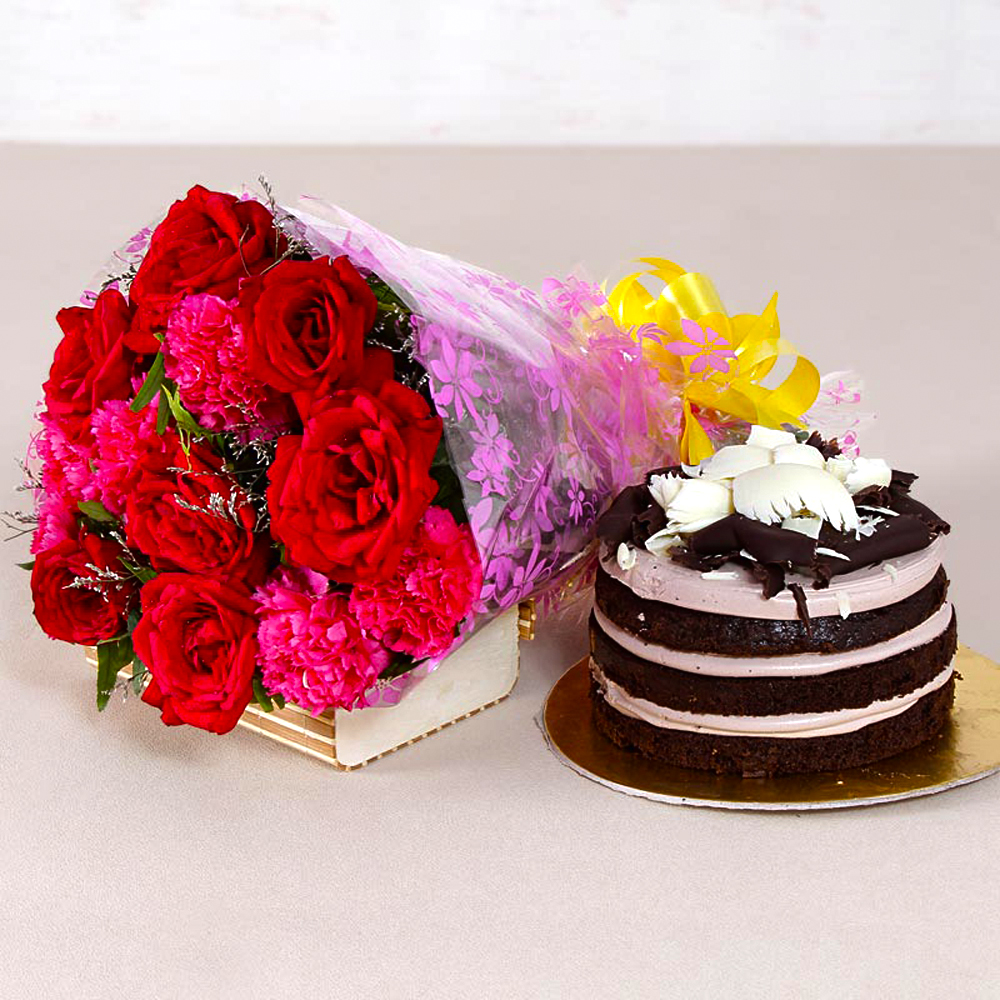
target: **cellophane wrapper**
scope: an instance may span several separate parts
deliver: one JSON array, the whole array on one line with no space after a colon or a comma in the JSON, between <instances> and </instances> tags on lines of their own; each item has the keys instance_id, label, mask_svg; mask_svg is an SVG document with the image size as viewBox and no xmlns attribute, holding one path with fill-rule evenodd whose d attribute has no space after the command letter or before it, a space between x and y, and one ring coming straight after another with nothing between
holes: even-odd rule
<instances>
[{"instance_id":1,"label":"cellophane wrapper","mask_svg":"<svg viewBox=\"0 0 1000 1000\"><path fill-rule=\"evenodd\" d=\"M428 374L428 389L443 423L446 445L463 490L464 503L482 561L484 582L480 602L455 644L500 612L533 597L543 615L587 595L595 567L594 527L597 518L613 494L654 466L673 463L681 410L675 392L643 358L641 340L620 330L601 308L606 299L598 286L577 278L547 279L538 293L516 282L456 259L406 245L337 207L314 198L303 198L296 206L281 206L289 224L317 254L346 255L362 273L372 272L388 284L413 313L412 352ZM120 248L92 286L95 290L143 259L151 230L147 227ZM412 681L436 664L427 662L405 677L385 684L367 698L368 704L392 704ZM87 292L82 301L91 305L97 292Z\"/></svg>"}]
</instances>

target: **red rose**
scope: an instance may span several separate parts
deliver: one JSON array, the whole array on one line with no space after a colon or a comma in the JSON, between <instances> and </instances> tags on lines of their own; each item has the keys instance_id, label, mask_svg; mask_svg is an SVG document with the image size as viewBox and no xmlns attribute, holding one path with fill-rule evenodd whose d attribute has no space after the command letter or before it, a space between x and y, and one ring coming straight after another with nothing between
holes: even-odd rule
<instances>
[{"instance_id":1,"label":"red rose","mask_svg":"<svg viewBox=\"0 0 1000 1000\"><path fill-rule=\"evenodd\" d=\"M35 616L40 626L50 637L78 644L94 644L114 637L125 632L128 611L135 595L135 586L125 577L120 558L124 551L119 543L101 537L81 527L75 535L38 554L32 571L31 582Z\"/></svg>"},{"instance_id":2,"label":"red rose","mask_svg":"<svg viewBox=\"0 0 1000 1000\"><path fill-rule=\"evenodd\" d=\"M381 382L392 377L392 354L385 349L365 346L364 339L377 316L377 300L367 284L345 255L332 261L327 257L309 261L284 261L262 276L245 281L240 288L237 316L242 326L248 354L248 371L252 377L282 392L296 394L304 417L311 399L327 395L331 390L353 388L361 385L374 391Z\"/></svg>"},{"instance_id":3,"label":"red rose","mask_svg":"<svg viewBox=\"0 0 1000 1000\"><path fill-rule=\"evenodd\" d=\"M99 295L93 308L73 307L60 310L56 318L64 336L56 349L48 380L43 386L45 402L49 414L58 419L68 428L78 428L100 403L110 400L129 398L132 394L131 376L134 356L125 346L125 338L132 320L132 310L118 290L107 289Z\"/></svg>"},{"instance_id":4,"label":"red rose","mask_svg":"<svg viewBox=\"0 0 1000 1000\"><path fill-rule=\"evenodd\" d=\"M235 581L226 582L215 577L168 572L144 584L141 594L142 616L132 635L135 652L152 674L142 700L161 709L161 718L166 725L187 724L221 734L234 728L252 696L252 684L257 658L255 607L248 590Z\"/></svg>"},{"instance_id":5,"label":"red rose","mask_svg":"<svg viewBox=\"0 0 1000 1000\"><path fill-rule=\"evenodd\" d=\"M274 537L284 544L291 561L344 582L386 578L394 571L403 550L438 489L429 471L443 426L421 395L390 380L374 395L365 390L341 391L325 400L325 407L307 422L302 435L281 437L269 474L268 503Z\"/></svg>"},{"instance_id":6,"label":"red rose","mask_svg":"<svg viewBox=\"0 0 1000 1000\"><path fill-rule=\"evenodd\" d=\"M243 578L250 587L260 582L265 574L270 553L270 542L266 535L255 534L258 515L243 489L223 471L221 459L207 449L196 447L187 456L178 448L169 468L153 465L144 470L126 500L125 525L128 543L146 554L155 568L162 571L182 570L193 573L212 573Z\"/></svg>"},{"instance_id":7,"label":"red rose","mask_svg":"<svg viewBox=\"0 0 1000 1000\"><path fill-rule=\"evenodd\" d=\"M164 328L168 314L175 303L184 296L207 291L227 300L235 297L241 279L264 271L287 249L287 242L283 236L277 236L272 215L264 206L253 200L242 201L230 194L210 191L201 186L194 186L185 198L174 203L165 218L152 234L148 251L130 287L130 299L140 308L136 327L129 339L130 346L142 353L156 352L160 345L151 333Z\"/></svg>"}]
</instances>

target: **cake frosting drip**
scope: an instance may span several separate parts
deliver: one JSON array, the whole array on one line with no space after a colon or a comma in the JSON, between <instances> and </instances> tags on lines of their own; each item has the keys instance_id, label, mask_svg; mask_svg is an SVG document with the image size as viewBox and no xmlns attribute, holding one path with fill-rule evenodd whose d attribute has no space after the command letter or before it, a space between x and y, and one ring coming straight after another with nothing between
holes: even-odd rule
<instances>
[{"instance_id":1,"label":"cake frosting drip","mask_svg":"<svg viewBox=\"0 0 1000 1000\"><path fill-rule=\"evenodd\" d=\"M658 727L708 735L791 739L835 735L853 732L905 712L925 696L943 687L954 673L950 664L928 683L910 692L885 701L876 701L863 708L845 709L821 713L793 714L765 716L730 716L690 713L659 705L644 699L631 696L621 687L605 677L598 665L591 661L591 670L608 704L620 713Z\"/></svg>"},{"instance_id":2,"label":"cake frosting drip","mask_svg":"<svg viewBox=\"0 0 1000 1000\"><path fill-rule=\"evenodd\" d=\"M595 608L594 613L597 624L606 635L625 650L653 664L683 671L718 677L778 677L815 676L876 662L907 652L933 640L946 631L952 619L954 607L946 602L940 609L916 627L888 640L863 647L834 653L803 653L764 657L742 657L688 652L646 642L611 622L600 610Z\"/></svg>"},{"instance_id":3,"label":"cake frosting drip","mask_svg":"<svg viewBox=\"0 0 1000 1000\"><path fill-rule=\"evenodd\" d=\"M786 590L766 600L762 595L758 579L743 564L732 563L731 574L716 572L707 580L681 563L637 548L634 562L629 569L622 569L612 552L605 550L602 564L609 575L626 585L640 598L677 605L689 609L742 617L781 620L797 620L801 615L794 591ZM848 596L850 612L856 612L880 608L912 596L933 578L941 565L942 539L937 538L925 549L895 559L888 570L884 565L870 566L833 579L826 589L799 591L811 617L843 615L843 597ZM809 578L789 574L786 580L792 584L809 584Z\"/></svg>"}]
</instances>

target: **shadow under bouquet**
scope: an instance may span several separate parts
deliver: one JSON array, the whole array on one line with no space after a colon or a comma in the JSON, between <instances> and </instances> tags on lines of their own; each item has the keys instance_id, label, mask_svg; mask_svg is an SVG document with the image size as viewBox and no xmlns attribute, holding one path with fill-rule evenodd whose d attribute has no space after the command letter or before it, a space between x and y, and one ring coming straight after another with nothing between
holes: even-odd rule
<instances>
[{"instance_id":1,"label":"shadow under bouquet","mask_svg":"<svg viewBox=\"0 0 1000 1000\"><path fill-rule=\"evenodd\" d=\"M31 581L36 619L49 637L98 648L97 702L102 709L115 689L134 690L171 725L187 723L219 734L232 730L251 701L266 711L292 703L311 713L389 705L485 622L530 595L565 590L590 553L594 523L608 497L637 469L671 454L671 440L654 415L676 409L675 394L648 368L634 339L603 316L599 291L581 283L554 283L547 298L482 269L400 243L343 211L312 199L291 210L276 204L266 184L263 193L237 195L193 187L154 228L143 230L120 249L79 304L57 314L62 337L56 349L27 463L35 504ZM581 339L581 316L597 324ZM117 676L131 662L129 681Z\"/></svg>"}]
</instances>

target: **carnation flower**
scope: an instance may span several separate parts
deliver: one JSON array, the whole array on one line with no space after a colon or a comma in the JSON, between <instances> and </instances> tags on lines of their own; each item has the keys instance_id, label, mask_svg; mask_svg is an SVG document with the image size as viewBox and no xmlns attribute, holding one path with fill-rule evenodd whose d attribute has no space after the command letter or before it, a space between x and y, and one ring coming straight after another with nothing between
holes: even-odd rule
<instances>
[{"instance_id":1,"label":"carnation flower","mask_svg":"<svg viewBox=\"0 0 1000 1000\"><path fill-rule=\"evenodd\" d=\"M354 586L350 599L350 607L361 626L391 649L420 659L444 654L454 641L456 629L473 607L480 594L482 583L481 562L471 531L467 525L459 526L449 511L431 506L404 552L396 573L388 581Z\"/></svg>"},{"instance_id":2,"label":"carnation flower","mask_svg":"<svg viewBox=\"0 0 1000 1000\"><path fill-rule=\"evenodd\" d=\"M164 342L165 374L177 383L182 401L205 428L216 431L252 425L275 429L287 422L288 408L285 398L249 374L244 336L233 310L234 304L209 293L185 297L169 315Z\"/></svg>"},{"instance_id":3,"label":"carnation flower","mask_svg":"<svg viewBox=\"0 0 1000 1000\"><path fill-rule=\"evenodd\" d=\"M33 534L30 552L36 555L52 548L62 542L74 537L77 529L76 519L77 503L56 490L40 492L36 511L37 525Z\"/></svg>"},{"instance_id":4,"label":"carnation flower","mask_svg":"<svg viewBox=\"0 0 1000 1000\"><path fill-rule=\"evenodd\" d=\"M172 431L160 436L156 431L156 407L148 406L136 414L125 401L113 401L104 404L96 410L91 420L93 436L96 443L96 454L92 461L93 477L100 492L101 501L108 510L119 515L124 512L126 498L133 490L143 471L154 465L167 467L176 449L176 436Z\"/></svg>"},{"instance_id":5,"label":"carnation flower","mask_svg":"<svg viewBox=\"0 0 1000 1000\"><path fill-rule=\"evenodd\" d=\"M46 492L52 491L77 500L95 500L100 498L100 488L93 472L93 462L96 456L94 439L87 420L69 423L56 418L46 412L40 416L44 428L34 440L34 450L43 464L42 482Z\"/></svg>"},{"instance_id":6,"label":"carnation flower","mask_svg":"<svg viewBox=\"0 0 1000 1000\"><path fill-rule=\"evenodd\" d=\"M381 644L365 634L351 613L347 594L329 591L329 580L310 570L281 567L257 592L255 598L259 608L258 642L264 687L271 693L280 695L317 715L329 708L364 707L364 694L390 662L390 654Z\"/></svg>"}]
</instances>

